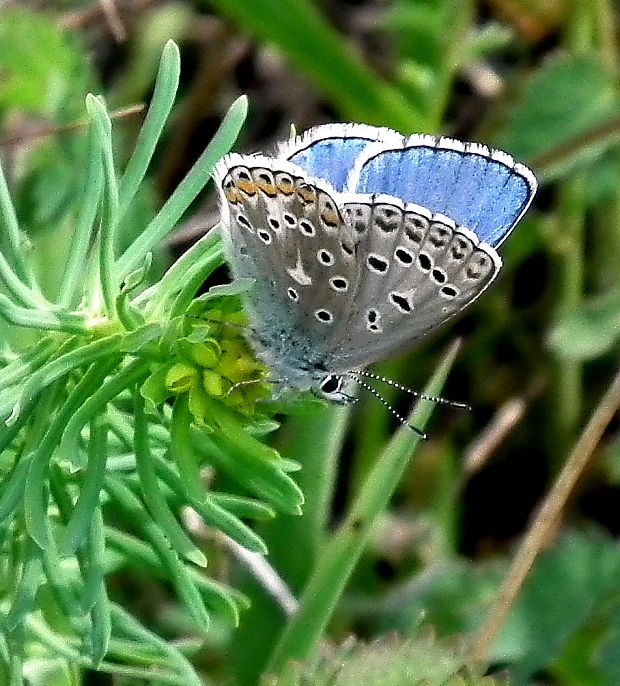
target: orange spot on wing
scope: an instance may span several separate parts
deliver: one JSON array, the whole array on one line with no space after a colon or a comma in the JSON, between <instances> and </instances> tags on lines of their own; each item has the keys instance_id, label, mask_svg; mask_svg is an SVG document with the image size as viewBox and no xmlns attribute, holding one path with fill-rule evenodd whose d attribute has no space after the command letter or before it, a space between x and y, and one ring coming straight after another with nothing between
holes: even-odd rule
<instances>
[{"instance_id":1,"label":"orange spot on wing","mask_svg":"<svg viewBox=\"0 0 620 686\"><path fill-rule=\"evenodd\" d=\"M340 218L337 212L329 211L325 211L320 215L323 222L328 226L333 227L337 226L340 222Z\"/></svg>"},{"instance_id":2,"label":"orange spot on wing","mask_svg":"<svg viewBox=\"0 0 620 686\"><path fill-rule=\"evenodd\" d=\"M277 188L281 193L285 195L289 195L293 194L295 190L293 182L290 178L276 178L276 184Z\"/></svg>"},{"instance_id":3,"label":"orange spot on wing","mask_svg":"<svg viewBox=\"0 0 620 686\"><path fill-rule=\"evenodd\" d=\"M254 196L257 192L257 188L255 182L249 181L242 179L237 179L236 184L238 189L248 196Z\"/></svg>"},{"instance_id":4,"label":"orange spot on wing","mask_svg":"<svg viewBox=\"0 0 620 686\"><path fill-rule=\"evenodd\" d=\"M303 204L308 204L316 202L316 190L312 186L306 185L302 185L297 188L297 193L301 200Z\"/></svg>"},{"instance_id":5,"label":"orange spot on wing","mask_svg":"<svg viewBox=\"0 0 620 686\"><path fill-rule=\"evenodd\" d=\"M226 189L225 194L226 200L231 204L238 204L240 201L240 197L236 189Z\"/></svg>"},{"instance_id":6,"label":"orange spot on wing","mask_svg":"<svg viewBox=\"0 0 620 686\"><path fill-rule=\"evenodd\" d=\"M269 197L275 197L278 192L276 187L274 183L261 180L257 180L256 183L256 187L265 194Z\"/></svg>"}]
</instances>

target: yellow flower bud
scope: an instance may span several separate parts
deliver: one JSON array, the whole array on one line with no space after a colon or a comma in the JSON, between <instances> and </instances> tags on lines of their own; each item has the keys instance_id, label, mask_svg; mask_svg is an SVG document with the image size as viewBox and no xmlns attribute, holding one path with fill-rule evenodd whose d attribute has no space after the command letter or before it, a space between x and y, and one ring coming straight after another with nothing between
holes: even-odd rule
<instances>
[{"instance_id":1,"label":"yellow flower bud","mask_svg":"<svg viewBox=\"0 0 620 686\"><path fill-rule=\"evenodd\" d=\"M176 363L170 367L165 376L165 387L177 394L188 391L196 381L197 377L197 371L193 366L183 363Z\"/></svg>"},{"instance_id":2,"label":"yellow flower bud","mask_svg":"<svg viewBox=\"0 0 620 686\"><path fill-rule=\"evenodd\" d=\"M203 373L203 385L207 393L215 397L224 397L232 386L232 384L219 373L213 370L205 369Z\"/></svg>"},{"instance_id":3,"label":"yellow flower bud","mask_svg":"<svg viewBox=\"0 0 620 686\"><path fill-rule=\"evenodd\" d=\"M208 339L201 343L196 343L192 344L190 352L192 359L199 365L203 367L211 368L216 366L220 359L222 352L221 348L217 341L213 339Z\"/></svg>"}]
</instances>

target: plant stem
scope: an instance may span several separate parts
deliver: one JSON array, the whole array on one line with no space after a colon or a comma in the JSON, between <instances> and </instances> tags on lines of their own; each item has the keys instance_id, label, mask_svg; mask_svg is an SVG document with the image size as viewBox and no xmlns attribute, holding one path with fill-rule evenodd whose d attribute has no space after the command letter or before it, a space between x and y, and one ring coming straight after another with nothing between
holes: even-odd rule
<instances>
[{"instance_id":1,"label":"plant stem","mask_svg":"<svg viewBox=\"0 0 620 686\"><path fill-rule=\"evenodd\" d=\"M406 426L402 426L394 436L370 471L341 527L327 544L312 576L301 597L299 611L289 623L275 648L267 668L268 674L278 674L290 660L305 660L313 652L370 537L374 524L387 505L396 488L421 438ZM449 350L424 391L428 394L438 394L454 361L458 348L456 343ZM430 417L433 408L428 404L418 403L409 420L413 425L423 428Z\"/></svg>"},{"instance_id":2,"label":"plant stem","mask_svg":"<svg viewBox=\"0 0 620 686\"><path fill-rule=\"evenodd\" d=\"M473 659L478 662L486 662L493 641L504 622L509 611L542 548L547 544L552 533L558 527L558 520L567 501L574 490L576 483L584 471L607 426L620 407L620 370L616 375L581 435L552 488L544 500L534 520L515 555L513 563L507 574L497 599L487 620L476 636L472 650Z\"/></svg>"},{"instance_id":3,"label":"plant stem","mask_svg":"<svg viewBox=\"0 0 620 686\"><path fill-rule=\"evenodd\" d=\"M576 310L581 303L583 283L583 236L585 205L585 178L580 174L565 182L560 190L558 226L561 233L561 241L558 276L557 313L558 317ZM579 361L561 358L556 361L555 386L555 424L554 445L556 449L560 445L560 454L566 450L571 441L582 410L582 365Z\"/></svg>"}]
</instances>

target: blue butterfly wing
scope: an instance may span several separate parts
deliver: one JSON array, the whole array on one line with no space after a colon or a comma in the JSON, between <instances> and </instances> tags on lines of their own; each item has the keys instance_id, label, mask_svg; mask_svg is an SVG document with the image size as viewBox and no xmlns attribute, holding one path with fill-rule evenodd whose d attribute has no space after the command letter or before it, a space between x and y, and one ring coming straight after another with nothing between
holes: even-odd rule
<instances>
[{"instance_id":1,"label":"blue butterfly wing","mask_svg":"<svg viewBox=\"0 0 620 686\"><path fill-rule=\"evenodd\" d=\"M284 158L300 167L312 178L325 180L337 191L344 191L347 179L355 162L362 152L370 145L380 141L386 144L402 145L403 137L390 129L374 127L361 124L329 124L312 128L301 136L284 144L281 148L279 156Z\"/></svg>"},{"instance_id":2,"label":"blue butterfly wing","mask_svg":"<svg viewBox=\"0 0 620 686\"><path fill-rule=\"evenodd\" d=\"M475 232L481 240L492 246L497 246L504 240L528 207L536 190L536 181L531 171L523 165L515 163L509 155L475 144L465 144L449 139L426 136L413 136L399 149L377 145L362 152L351 179L351 190L362 194L385 193L444 215Z\"/></svg>"},{"instance_id":3,"label":"blue butterfly wing","mask_svg":"<svg viewBox=\"0 0 620 686\"><path fill-rule=\"evenodd\" d=\"M315 142L287 159L293 163L301 167L312 177L325 179L338 191L344 190L348 175L355 161L364 148L372 141L357 138L341 139L326 139Z\"/></svg>"}]
</instances>

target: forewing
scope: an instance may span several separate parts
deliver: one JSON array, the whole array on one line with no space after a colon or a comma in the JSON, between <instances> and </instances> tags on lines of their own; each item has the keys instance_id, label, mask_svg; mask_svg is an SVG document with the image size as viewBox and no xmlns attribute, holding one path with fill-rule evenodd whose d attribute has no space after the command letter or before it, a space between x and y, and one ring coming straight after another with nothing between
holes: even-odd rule
<instances>
[{"instance_id":1,"label":"forewing","mask_svg":"<svg viewBox=\"0 0 620 686\"><path fill-rule=\"evenodd\" d=\"M474 143L463 143L450 138L415 135L403 141L401 146L377 144L362 151L347 182L347 188L353 192L364 194L384 193L427 208L433 212L445 215L474 232L480 240L495 247L503 241L527 209L536 191L536 179L530 170L505 153Z\"/></svg>"},{"instance_id":2,"label":"forewing","mask_svg":"<svg viewBox=\"0 0 620 686\"><path fill-rule=\"evenodd\" d=\"M360 153L373 143L379 141L386 145L402 146L404 140L402 135L390 129L374 127L361 124L346 124L338 123L317 126L281 145L278 156L288 160L304 169L309 176L327 180L336 191L343 191L349 173Z\"/></svg>"},{"instance_id":3,"label":"forewing","mask_svg":"<svg viewBox=\"0 0 620 686\"><path fill-rule=\"evenodd\" d=\"M251 277L257 282L246 298L253 326L265 345L272 339L286 337L298 341L303 355L306 347L321 358L336 325L348 308L358 274L353 244L333 196L334 192L323 182L309 179L302 169L284 161L261 156L229 155L219 167L217 177L228 232L227 249L235 277Z\"/></svg>"},{"instance_id":4,"label":"forewing","mask_svg":"<svg viewBox=\"0 0 620 686\"><path fill-rule=\"evenodd\" d=\"M393 198L382 196L369 197L351 196L343 203L343 212L358 240L356 248L360 261L360 270L356 292L343 325L329 352L334 359L341 358L339 371L365 366L411 346L420 337L440 325L476 299L495 277L501 266L501 260L493 248L480 242L473 232L457 226L447 218L411 204L405 205Z\"/></svg>"}]
</instances>

